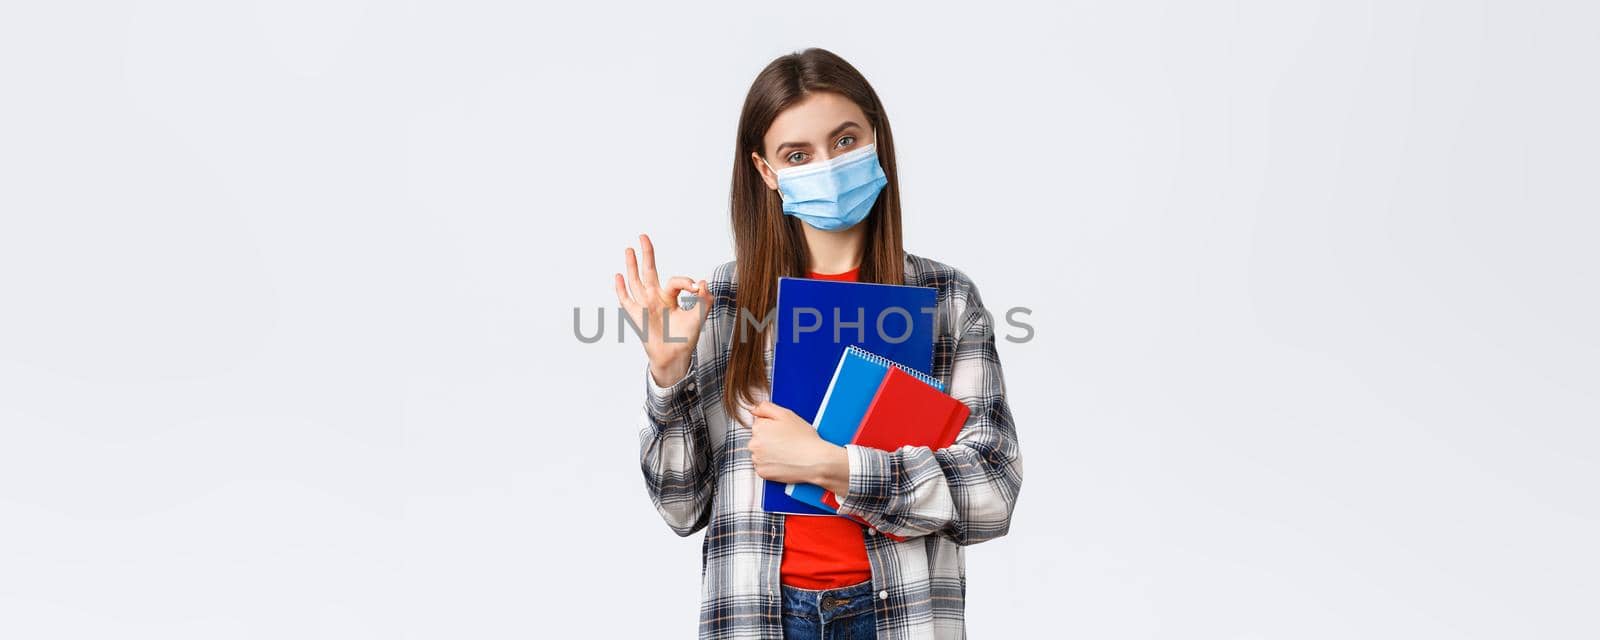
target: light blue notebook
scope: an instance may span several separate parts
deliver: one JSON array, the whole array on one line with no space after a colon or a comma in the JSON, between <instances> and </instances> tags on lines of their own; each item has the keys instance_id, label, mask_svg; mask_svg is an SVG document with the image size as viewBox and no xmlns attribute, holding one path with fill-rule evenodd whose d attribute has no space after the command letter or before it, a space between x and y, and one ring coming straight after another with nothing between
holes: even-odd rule
<instances>
[{"instance_id":1,"label":"light blue notebook","mask_svg":"<svg viewBox=\"0 0 1600 640\"><path fill-rule=\"evenodd\" d=\"M910 373L942 391L942 382L912 368L900 365L857 346L849 345L841 356L813 423L823 440L842 446L852 441L890 366L894 366ZM793 483L785 486L785 493L791 497L830 513L837 511L822 501L824 489L817 485L806 483Z\"/></svg>"}]
</instances>

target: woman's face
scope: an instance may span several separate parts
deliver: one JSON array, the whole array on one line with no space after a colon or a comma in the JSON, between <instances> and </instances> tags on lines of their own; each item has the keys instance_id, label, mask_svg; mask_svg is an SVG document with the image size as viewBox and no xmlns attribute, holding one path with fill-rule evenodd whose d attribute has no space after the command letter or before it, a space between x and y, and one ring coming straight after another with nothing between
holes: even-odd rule
<instances>
[{"instance_id":1,"label":"woman's face","mask_svg":"<svg viewBox=\"0 0 1600 640\"><path fill-rule=\"evenodd\" d=\"M751 158L769 188L776 190L778 186L774 171L829 159L873 142L873 132L864 113L856 103L843 95L829 91L816 91L777 115L764 137L764 148L768 151L764 164L759 154L752 152Z\"/></svg>"}]
</instances>

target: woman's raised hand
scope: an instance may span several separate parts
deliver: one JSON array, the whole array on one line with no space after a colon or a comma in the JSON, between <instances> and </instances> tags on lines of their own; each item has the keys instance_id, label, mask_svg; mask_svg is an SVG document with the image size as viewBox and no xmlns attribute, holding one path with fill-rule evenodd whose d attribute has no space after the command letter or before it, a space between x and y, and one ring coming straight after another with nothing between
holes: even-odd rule
<instances>
[{"instance_id":1,"label":"woman's raised hand","mask_svg":"<svg viewBox=\"0 0 1600 640\"><path fill-rule=\"evenodd\" d=\"M644 334L644 346L650 365L651 374L658 385L667 386L678 381L687 373L703 322L713 302L706 281L677 276L669 278L663 287L658 279L653 246L648 236L641 233L639 237L642 266L631 246L625 250L625 279L622 273L615 274L614 282L619 304ZM692 308L683 309L677 301L681 291L693 292L699 300Z\"/></svg>"}]
</instances>

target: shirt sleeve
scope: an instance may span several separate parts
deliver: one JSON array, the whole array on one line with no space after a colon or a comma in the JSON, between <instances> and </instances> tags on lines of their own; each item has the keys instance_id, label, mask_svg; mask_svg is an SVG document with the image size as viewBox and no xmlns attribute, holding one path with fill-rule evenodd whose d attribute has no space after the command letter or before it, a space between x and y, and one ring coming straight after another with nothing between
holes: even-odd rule
<instances>
[{"instance_id":1,"label":"shirt sleeve","mask_svg":"<svg viewBox=\"0 0 1600 640\"><path fill-rule=\"evenodd\" d=\"M1019 446L1008 404L990 316L982 309L975 287L969 290L968 313L955 348L950 394L968 406L971 413L952 445L935 451L926 446L904 446L892 452L852 444L846 445L849 464L848 492L839 503L838 513L859 516L881 531L907 537L941 533L964 546L1006 535L1024 471Z\"/></svg>"},{"instance_id":2,"label":"shirt sleeve","mask_svg":"<svg viewBox=\"0 0 1600 640\"><path fill-rule=\"evenodd\" d=\"M646 397L639 434L641 468L649 496L666 524L679 536L689 536L708 524L714 490L711 443L697 379L698 364L696 355L684 377L664 387L657 384L646 365Z\"/></svg>"}]
</instances>

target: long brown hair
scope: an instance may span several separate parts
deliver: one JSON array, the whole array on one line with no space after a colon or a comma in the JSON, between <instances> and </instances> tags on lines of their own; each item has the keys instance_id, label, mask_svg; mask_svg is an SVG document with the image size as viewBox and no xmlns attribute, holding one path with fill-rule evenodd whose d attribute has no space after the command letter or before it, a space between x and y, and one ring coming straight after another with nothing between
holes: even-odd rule
<instances>
[{"instance_id":1,"label":"long brown hair","mask_svg":"<svg viewBox=\"0 0 1600 640\"><path fill-rule=\"evenodd\" d=\"M781 196L766 185L750 157L752 151L765 157L764 136L777 115L816 91L832 91L851 99L864 113L876 135L876 153L888 181L865 220L864 252L858 277L861 282L902 284L904 263L900 203L892 132L883 105L866 79L844 59L825 49L810 48L775 59L754 78L739 117L731 190L731 217L736 259L736 316L722 402L727 415L736 421L739 402L753 403L755 391L768 387L764 357L767 332L774 329L776 323L763 323L775 308L779 276L804 276L809 272L808 257L800 219L783 214ZM757 322L746 323L746 314Z\"/></svg>"}]
</instances>

